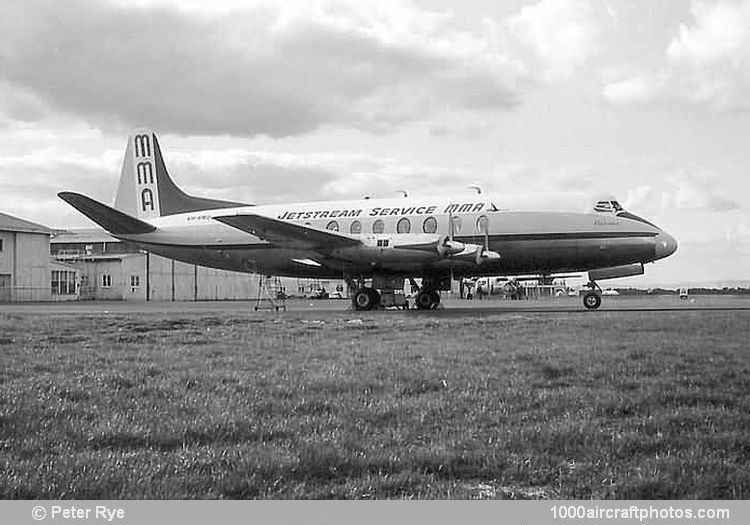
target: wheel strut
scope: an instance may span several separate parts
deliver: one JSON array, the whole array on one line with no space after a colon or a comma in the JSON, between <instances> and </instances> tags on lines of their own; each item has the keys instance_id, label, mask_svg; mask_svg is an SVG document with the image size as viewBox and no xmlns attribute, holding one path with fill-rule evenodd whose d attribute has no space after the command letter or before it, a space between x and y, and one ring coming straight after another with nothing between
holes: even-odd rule
<instances>
[{"instance_id":1,"label":"wheel strut","mask_svg":"<svg viewBox=\"0 0 750 525\"><path fill-rule=\"evenodd\" d=\"M596 282L592 280L586 285L590 289L583 297L583 304L585 308L590 309L598 309L600 306L602 301L601 298L601 289Z\"/></svg>"}]
</instances>

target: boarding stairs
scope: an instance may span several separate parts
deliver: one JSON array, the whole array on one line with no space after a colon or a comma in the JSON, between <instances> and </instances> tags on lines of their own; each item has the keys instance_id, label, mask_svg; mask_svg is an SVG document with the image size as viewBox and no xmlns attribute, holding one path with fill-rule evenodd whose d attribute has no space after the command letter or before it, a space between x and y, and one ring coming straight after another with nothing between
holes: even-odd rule
<instances>
[{"instance_id":1,"label":"boarding stairs","mask_svg":"<svg viewBox=\"0 0 750 525\"><path fill-rule=\"evenodd\" d=\"M265 276L259 273L258 292L256 302L253 310L257 311L261 310L286 311L286 295L282 288L281 278L274 276Z\"/></svg>"}]
</instances>

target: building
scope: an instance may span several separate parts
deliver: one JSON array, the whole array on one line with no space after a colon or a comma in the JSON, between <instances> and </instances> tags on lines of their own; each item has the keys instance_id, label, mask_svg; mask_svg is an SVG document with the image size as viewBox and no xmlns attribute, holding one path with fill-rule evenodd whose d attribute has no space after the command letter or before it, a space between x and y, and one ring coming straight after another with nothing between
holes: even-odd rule
<instances>
[{"instance_id":1,"label":"building","mask_svg":"<svg viewBox=\"0 0 750 525\"><path fill-rule=\"evenodd\" d=\"M80 285L80 274L79 269L74 266L51 259L50 263L51 277L50 281L51 285L51 299L54 301L74 301L79 299Z\"/></svg>"},{"instance_id":2,"label":"building","mask_svg":"<svg viewBox=\"0 0 750 525\"><path fill-rule=\"evenodd\" d=\"M48 301L52 299L51 286L50 260L49 256L51 231L46 227L2 213L0 213L0 302L19 301Z\"/></svg>"},{"instance_id":3,"label":"building","mask_svg":"<svg viewBox=\"0 0 750 525\"><path fill-rule=\"evenodd\" d=\"M221 270L180 262L142 251L135 244L119 240L99 229L82 229L55 232L50 243L50 253L55 261L74 267L80 272L80 285L79 294L81 300L193 301L207 300L253 300L258 299L261 279L259 275ZM282 292L287 296L308 295L324 286L329 291L344 289L342 281L323 281L281 278L273 293Z\"/></svg>"}]
</instances>

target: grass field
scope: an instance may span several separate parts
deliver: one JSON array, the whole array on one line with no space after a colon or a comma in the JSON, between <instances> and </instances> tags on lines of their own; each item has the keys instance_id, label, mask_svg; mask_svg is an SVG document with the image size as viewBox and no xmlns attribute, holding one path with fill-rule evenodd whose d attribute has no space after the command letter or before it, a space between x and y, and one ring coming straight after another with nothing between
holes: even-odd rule
<instances>
[{"instance_id":1,"label":"grass field","mask_svg":"<svg viewBox=\"0 0 750 525\"><path fill-rule=\"evenodd\" d=\"M407 313L302 312L281 314L17 315L0 315L0 498L611 498L750 498L750 312L601 312L582 314L493 314L468 316Z\"/></svg>"}]
</instances>

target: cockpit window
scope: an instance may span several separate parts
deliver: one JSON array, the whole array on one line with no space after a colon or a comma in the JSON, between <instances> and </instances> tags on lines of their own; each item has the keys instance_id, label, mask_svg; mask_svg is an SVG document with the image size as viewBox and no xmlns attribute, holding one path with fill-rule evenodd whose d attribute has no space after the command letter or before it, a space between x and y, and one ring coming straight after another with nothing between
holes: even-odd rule
<instances>
[{"instance_id":1,"label":"cockpit window","mask_svg":"<svg viewBox=\"0 0 750 525\"><path fill-rule=\"evenodd\" d=\"M624 208L615 200L602 200L597 202L593 210L597 212L601 212L618 213L624 211Z\"/></svg>"}]
</instances>

